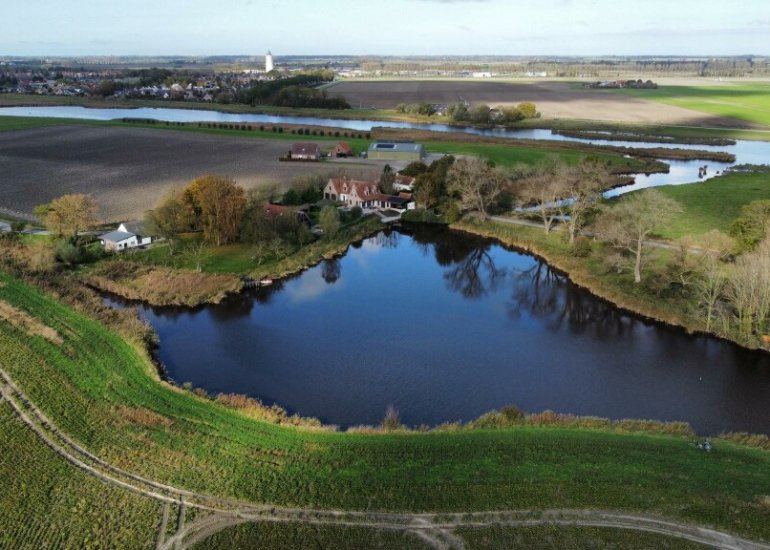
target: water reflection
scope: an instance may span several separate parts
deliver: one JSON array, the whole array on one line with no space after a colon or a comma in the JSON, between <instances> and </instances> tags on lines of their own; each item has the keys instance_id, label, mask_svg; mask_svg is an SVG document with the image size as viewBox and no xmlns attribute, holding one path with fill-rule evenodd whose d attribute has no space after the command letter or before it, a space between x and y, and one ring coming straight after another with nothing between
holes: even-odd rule
<instances>
[{"instance_id":1,"label":"water reflection","mask_svg":"<svg viewBox=\"0 0 770 550\"><path fill-rule=\"evenodd\" d=\"M326 283L331 285L338 281L341 275L341 262L335 258L333 259L328 259L323 261L321 265L321 276Z\"/></svg>"},{"instance_id":2,"label":"water reflection","mask_svg":"<svg viewBox=\"0 0 770 550\"><path fill-rule=\"evenodd\" d=\"M465 257L455 262L453 267L445 272L443 276L448 288L461 294L464 298L477 299L489 292L495 290L500 282L505 278L506 270L497 267L493 258L489 252L490 244L470 250Z\"/></svg>"},{"instance_id":3,"label":"water reflection","mask_svg":"<svg viewBox=\"0 0 770 550\"><path fill-rule=\"evenodd\" d=\"M379 423L388 404L397 406L405 423L412 425L471 419L489 410L511 404L533 412L548 409L574 414L689 421L702 433L736 430L770 433L770 358L765 354L747 351L714 339L693 335L635 318L584 291L534 257L506 249L490 241L438 227L406 226L404 233L386 232L365 240L342 257L327 260L296 277L226 300L222 304L194 310L143 308L143 313L160 335L159 359L165 364L171 378L216 392L242 392L283 406L289 410L343 426Z\"/></svg>"}]
</instances>

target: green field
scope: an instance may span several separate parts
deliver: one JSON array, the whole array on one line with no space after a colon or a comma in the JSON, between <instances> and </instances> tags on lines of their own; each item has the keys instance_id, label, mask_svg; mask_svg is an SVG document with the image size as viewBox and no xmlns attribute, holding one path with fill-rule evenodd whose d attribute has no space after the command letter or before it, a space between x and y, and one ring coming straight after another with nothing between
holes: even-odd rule
<instances>
[{"instance_id":1,"label":"green field","mask_svg":"<svg viewBox=\"0 0 770 550\"><path fill-rule=\"evenodd\" d=\"M60 345L0 321L0 353L4 368L28 396L66 433L103 459L144 476L200 492L274 504L368 510L457 511L544 508L596 508L640 511L708 524L752 537L770 539L770 508L766 505L770 486L770 453L718 440L715 453L706 454L694 448L691 438L671 435L533 425L496 429L458 429L428 433L339 433L290 428L258 420L216 402L160 384L152 374L153 368L139 349L96 322L76 313L15 279L0 274L0 300L29 313L62 336ZM27 499L37 521L53 526L67 524L71 508L57 509L54 494L37 488ZM10 458L11 468L37 468L32 458ZM126 528L139 529L146 512L137 511L136 520L126 511ZM3 492L12 493L14 478L3 476ZM2 423L3 439L22 437L10 433L11 424ZM92 499L84 489L83 507ZM38 454L31 446L22 452Z\"/></svg>"},{"instance_id":2,"label":"green field","mask_svg":"<svg viewBox=\"0 0 770 550\"><path fill-rule=\"evenodd\" d=\"M678 201L683 210L683 214L677 216L672 223L658 232L659 236L668 239L674 239L689 235L699 235L715 229L727 234L731 224L740 214L742 206L756 200L770 199L770 174L732 173L709 179L703 182L676 186L663 186L656 189L667 196Z\"/></svg>"},{"instance_id":3,"label":"green field","mask_svg":"<svg viewBox=\"0 0 770 550\"><path fill-rule=\"evenodd\" d=\"M752 83L729 83L713 86L662 86L656 90L638 90L626 89L617 91L623 94L642 99L654 101L724 117L729 117L761 125L770 128L770 83L764 82L754 82Z\"/></svg>"}]
</instances>

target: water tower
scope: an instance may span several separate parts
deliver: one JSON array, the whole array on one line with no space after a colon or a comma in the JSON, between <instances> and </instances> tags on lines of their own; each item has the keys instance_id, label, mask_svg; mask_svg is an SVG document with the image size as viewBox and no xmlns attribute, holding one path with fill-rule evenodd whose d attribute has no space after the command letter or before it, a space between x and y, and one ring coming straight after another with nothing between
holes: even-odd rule
<instances>
[{"instance_id":1,"label":"water tower","mask_svg":"<svg viewBox=\"0 0 770 550\"><path fill-rule=\"evenodd\" d=\"M265 72L268 73L274 69L274 65L273 56L269 49L265 57Z\"/></svg>"}]
</instances>

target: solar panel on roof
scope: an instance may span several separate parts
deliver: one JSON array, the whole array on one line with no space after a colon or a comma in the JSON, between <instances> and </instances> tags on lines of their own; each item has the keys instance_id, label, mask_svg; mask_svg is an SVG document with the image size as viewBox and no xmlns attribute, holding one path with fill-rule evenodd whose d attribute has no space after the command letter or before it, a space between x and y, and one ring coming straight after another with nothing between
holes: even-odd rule
<instances>
[{"instance_id":1,"label":"solar panel on roof","mask_svg":"<svg viewBox=\"0 0 770 550\"><path fill-rule=\"evenodd\" d=\"M378 143L375 148L382 149L395 149L396 145L397 144L387 143Z\"/></svg>"}]
</instances>

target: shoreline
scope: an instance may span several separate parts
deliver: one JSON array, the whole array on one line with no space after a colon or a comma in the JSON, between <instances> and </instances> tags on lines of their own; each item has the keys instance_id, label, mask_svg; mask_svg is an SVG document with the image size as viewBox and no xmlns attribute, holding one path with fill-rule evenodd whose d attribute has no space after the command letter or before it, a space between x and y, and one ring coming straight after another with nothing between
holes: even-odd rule
<instances>
[{"instance_id":1,"label":"shoreline","mask_svg":"<svg viewBox=\"0 0 770 550\"><path fill-rule=\"evenodd\" d=\"M573 284L587 291L597 298L606 302L615 308L639 318L645 322L656 323L675 329L680 330L690 335L708 337L729 343L745 350L754 351L770 354L770 350L759 346L753 347L716 333L708 331L687 321L681 316L673 316L657 310L637 299L626 294L622 294L623 302L612 296L608 290L591 283L591 277L584 273L579 273L574 266L567 265L563 258L558 258L533 240L526 241L521 239L516 239L510 235L504 236L493 230L485 230L480 226L466 220L462 220L449 225L450 229L488 238L492 238L502 245L523 251L542 260L552 268L564 274ZM501 226L493 222L486 223Z\"/></svg>"}]
</instances>

